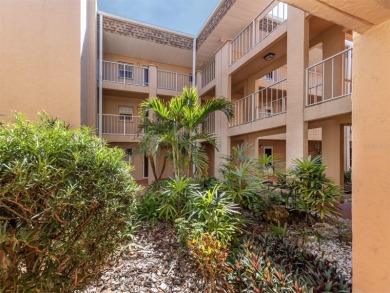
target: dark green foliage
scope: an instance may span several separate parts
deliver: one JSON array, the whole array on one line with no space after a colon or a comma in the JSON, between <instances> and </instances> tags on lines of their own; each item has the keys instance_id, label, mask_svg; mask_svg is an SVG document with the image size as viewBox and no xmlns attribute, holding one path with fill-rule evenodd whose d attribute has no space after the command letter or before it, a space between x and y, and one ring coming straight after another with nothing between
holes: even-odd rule
<instances>
[{"instance_id":1,"label":"dark green foliage","mask_svg":"<svg viewBox=\"0 0 390 293\"><path fill-rule=\"evenodd\" d=\"M237 209L239 207L223 192L219 191L219 185L216 185L212 190L202 191L196 190L191 196L189 203L190 208L189 211L190 213L188 219L180 219L176 221L176 225L183 240L190 240L194 237L199 237L202 233L207 233L216 238L224 244L230 242L232 238L241 232L241 228L243 221Z\"/></svg>"},{"instance_id":2,"label":"dark green foliage","mask_svg":"<svg viewBox=\"0 0 390 293\"><path fill-rule=\"evenodd\" d=\"M233 147L231 155L225 158L226 162L221 166L220 171L223 177L222 185L221 187L228 195L231 198L238 204L246 208L251 209L257 204L260 199L259 192L265 189L265 185L263 184L264 178L260 177L257 160L247 155L250 149L250 145L241 145L236 147Z\"/></svg>"},{"instance_id":3,"label":"dark green foliage","mask_svg":"<svg viewBox=\"0 0 390 293\"><path fill-rule=\"evenodd\" d=\"M321 163L321 157L317 157L313 159L309 156L307 160L296 159L294 167L285 174L279 173L278 178L278 183L279 187L286 198L286 202L292 210L294 210L305 215L307 220L311 220L319 218L322 222L326 218L330 219L334 216L338 216L339 212L337 206L337 200L340 195L340 188L325 174L326 166Z\"/></svg>"},{"instance_id":4,"label":"dark green foliage","mask_svg":"<svg viewBox=\"0 0 390 293\"><path fill-rule=\"evenodd\" d=\"M352 193L352 171L353 170L349 169L344 172L344 192L348 194Z\"/></svg>"},{"instance_id":5,"label":"dark green foliage","mask_svg":"<svg viewBox=\"0 0 390 293\"><path fill-rule=\"evenodd\" d=\"M248 154L251 148L250 145L245 144L233 147L231 155L225 158L226 162L221 166L220 171L223 176L221 189L225 191L237 204L244 208L252 211L260 216L274 204L280 204L284 202L279 193L275 192L269 179L278 165L276 156L264 156L256 158L250 157Z\"/></svg>"},{"instance_id":6,"label":"dark green foliage","mask_svg":"<svg viewBox=\"0 0 390 293\"><path fill-rule=\"evenodd\" d=\"M109 148L86 128L70 131L65 123L41 115L38 123L32 124L18 114L15 123L0 128L0 275L1 291L20 292L72 292L76 289L81 289L99 272L106 259L129 229L129 222L132 216L134 195L138 188L130 175L131 167L123 161L124 153L120 149Z\"/></svg>"},{"instance_id":7,"label":"dark green foliage","mask_svg":"<svg viewBox=\"0 0 390 293\"><path fill-rule=\"evenodd\" d=\"M181 177L174 178L169 178L168 180L156 182L152 184L141 198L138 204L138 215L141 220L148 220L157 221L155 220L173 221L177 218L187 215L191 212L191 196L195 190L199 189L199 187L191 178Z\"/></svg>"},{"instance_id":8,"label":"dark green foliage","mask_svg":"<svg viewBox=\"0 0 390 293\"><path fill-rule=\"evenodd\" d=\"M282 237L276 237L272 236L264 237L260 236L247 241L236 249L232 249L236 252L230 256L229 262L233 270L229 275L228 279L234 286L238 292L331 292L351 292L351 286L347 284L344 279L328 261L320 259L314 255L303 251Z\"/></svg>"}]
</instances>

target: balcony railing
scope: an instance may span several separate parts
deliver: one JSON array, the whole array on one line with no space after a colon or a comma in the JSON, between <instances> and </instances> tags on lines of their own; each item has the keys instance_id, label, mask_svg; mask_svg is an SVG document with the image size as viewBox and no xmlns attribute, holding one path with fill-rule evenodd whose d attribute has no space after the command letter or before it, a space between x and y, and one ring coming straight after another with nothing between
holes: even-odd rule
<instances>
[{"instance_id":1,"label":"balcony railing","mask_svg":"<svg viewBox=\"0 0 390 293\"><path fill-rule=\"evenodd\" d=\"M215 113L213 113L209 115L202 124L202 132L204 133L211 134L215 133Z\"/></svg>"},{"instance_id":2,"label":"balcony railing","mask_svg":"<svg viewBox=\"0 0 390 293\"><path fill-rule=\"evenodd\" d=\"M201 88L203 88L208 84L215 79L215 59L213 59L209 64L204 67L201 73L202 78L201 79Z\"/></svg>"},{"instance_id":3,"label":"balcony railing","mask_svg":"<svg viewBox=\"0 0 390 293\"><path fill-rule=\"evenodd\" d=\"M274 1L269 4L260 14L253 19L251 23L240 32L232 41L230 45L230 66L247 53L256 45L259 43L274 31L282 24L287 20L287 4L281 3Z\"/></svg>"},{"instance_id":4,"label":"balcony railing","mask_svg":"<svg viewBox=\"0 0 390 293\"><path fill-rule=\"evenodd\" d=\"M268 118L277 115L282 114L286 112L286 103L287 93L286 89L287 83L287 78L268 87L262 89L235 102L234 103L234 118L228 127L232 127L256 121L256 120Z\"/></svg>"},{"instance_id":5,"label":"balcony railing","mask_svg":"<svg viewBox=\"0 0 390 293\"><path fill-rule=\"evenodd\" d=\"M157 87L160 89L164 89L178 91L182 91L184 87L190 88L192 85L192 76L188 74L184 74L180 73L161 70L157 70Z\"/></svg>"},{"instance_id":6,"label":"balcony railing","mask_svg":"<svg viewBox=\"0 0 390 293\"><path fill-rule=\"evenodd\" d=\"M119 115L107 114L102 114L102 133L108 135L120 135L125 136L129 135L136 136L142 134L139 128L140 122L140 116Z\"/></svg>"},{"instance_id":7,"label":"balcony railing","mask_svg":"<svg viewBox=\"0 0 390 293\"><path fill-rule=\"evenodd\" d=\"M323 60L311 66L306 69L306 106L311 106L347 96L352 94L352 47Z\"/></svg>"},{"instance_id":8,"label":"balcony railing","mask_svg":"<svg viewBox=\"0 0 390 293\"><path fill-rule=\"evenodd\" d=\"M273 71L267 74L261 78L261 79L272 82L277 82L283 80L287 78L287 67L288 66L284 65Z\"/></svg>"},{"instance_id":9,"label":"balcony railing","mask_svg":"<svg viewBox=\"0 0 390 293\"><path fill-rule=\"evenodd\" d=\"M135 66L135 65L117 62L107 61L103 61L103 81L113 82L117 83L121 83L131 85L144 86L148 86L149 74L148 67Z\"/></svg>"}]
</instances>

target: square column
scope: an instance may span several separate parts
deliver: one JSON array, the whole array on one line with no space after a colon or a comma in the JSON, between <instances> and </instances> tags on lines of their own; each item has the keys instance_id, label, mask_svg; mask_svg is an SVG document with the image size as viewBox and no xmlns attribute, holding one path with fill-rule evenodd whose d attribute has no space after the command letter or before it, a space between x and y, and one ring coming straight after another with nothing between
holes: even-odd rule
<instances>
[{"instance_id":1,"label":"square column","mask_svg":"<svg viewBox=\"0 0 390 293\"><path fill-rule=\"evenodd\" d=\"M390 19L384 23L375 27L361 35L354 33L353 81L352 109L353 141L352 162L353 160L352 180L353 184L352 199L353 235L353 256L352 260L353 270L353 292L369 293L374 292L389 292L390 284L390 170L390 100L389 96L390 88L389 76L390 60L389 54L390 42Z\"/></svg>"},{"instance_id":2,"label":"square column","mask_svg":"<svg viewBox=\"0 0 390 293\"><path fill-rule=\"evenodd\" d=\"M216 80L215 95L218 97L224 97L229 100L231 100L231 76L227 73L229 66L230 46L230 42L226 42L218 51L215 56L215 82ZM219 150L215 152L214 160L214 173L215 177L219 177L219 172L220 164L224 161L222 158L230 154L230 139L227 135L228 127L228 121L225 115L221 111L215 112L215 132L217 143Z\"/></svg>"},{"instance_id":3,"label":"square column","mask_svg":"<svg viewBox=\"0 0 390 293\"><path fill-rule=\"evenodd\" d=\"M289 5L287 25L287 97L286 102L287 106L286 121L286 167L291 167L293 159L300 158L307 158L308 150L308 123L304 121L305 93L305 73L308 63L309 39L309 25L304 12Z\"/></svg>"},{"instance_id":4,"label":"square column","mask_svg":"<svg viewBox=\"0 0 390 293\"><path fill-rule=\"evenodd\" d=\"M344 126L339 124L337 121L330 121L325 123L322 128L322 151L323 163L327 165L326 173L335 183L339 185L343 184L344 166L343 162L344 160Z\"/></svg>"}]
</instances>

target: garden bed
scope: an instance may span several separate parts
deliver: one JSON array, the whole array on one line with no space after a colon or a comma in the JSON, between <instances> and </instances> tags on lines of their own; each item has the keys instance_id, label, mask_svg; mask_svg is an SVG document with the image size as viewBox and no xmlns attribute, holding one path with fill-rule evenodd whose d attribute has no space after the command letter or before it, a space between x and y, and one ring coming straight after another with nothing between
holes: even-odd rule
<instances>
[{"instance_id":1,"label":"garden bed","mask_svg":"<svg viewBox=\"0 0 390 293\"><path fill-rule=\"evenodd\" d=\"M86 289L83 293L102 292L206 292L206 283L201 274L198 273L194 260L190 257L187 250L180 245L174 228L169 223L158 223L153 227L141 228L130 245L125 246L113 257L96 283ZM352 251L351 242L347 239L340 239L339 231L345 235L351 232L350 221L340 219L338 226L342 229L329 225L316 225L312 233L305 236L305 240L302 245L302 236L290 236L292 242L298 241L301 247L321 258L325 259L338 268L338 272L343 275L348 282L352 282L352 267L351 263ZM267 224L262 223L248 227L253 231L267 231ZM322 234L323 238L314 237L314 230ZM290 234L294 235L293 229Z\"/></svg>"}]
</instances>

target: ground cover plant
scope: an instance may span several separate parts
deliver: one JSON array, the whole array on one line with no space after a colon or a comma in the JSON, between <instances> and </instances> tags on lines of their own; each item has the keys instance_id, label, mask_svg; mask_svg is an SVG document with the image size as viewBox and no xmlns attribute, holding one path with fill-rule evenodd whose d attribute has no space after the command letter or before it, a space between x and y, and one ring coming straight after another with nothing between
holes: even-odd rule
<instances>
[{"instance_id":1,"label":"ground cover plant","mask_svg":"<svg viewBox=\"0 0 390 293\"><path fill-rule=\"evenodd\" d=\"M105 142L100 141L87 127L71 131L65 123L55 119L49 119L47 115L41 115L36 123L30 122L18 114L14 123L0 126L0 292L72 292L77 289L81 289L99 273L108 255L112 253L131 227L134 196L138 188L131 176L131 166L123 160L124 154L122 150L108 147Z\"/></svg>"},{"instance_id":2,"label":"ground cover plant","mask_svg":"<svg viewBox=\"0 0 390 293\"><path fill-rule=\"evenodd\" d=\"M315 293L324 292L351 292L351 287L337 271L336 267L332 266L329 262L307 252L301 249L289 241L284 237L277 237L270 234L266 236L261 235L246 239L235 249L233 249L228 260L231 270L227 278L238 292L311 292Z\"/></svg>"}]
</instances>

